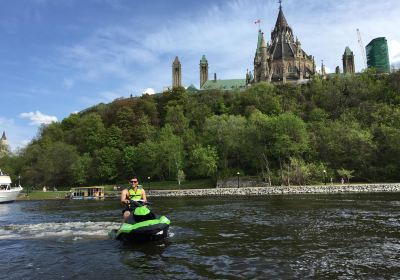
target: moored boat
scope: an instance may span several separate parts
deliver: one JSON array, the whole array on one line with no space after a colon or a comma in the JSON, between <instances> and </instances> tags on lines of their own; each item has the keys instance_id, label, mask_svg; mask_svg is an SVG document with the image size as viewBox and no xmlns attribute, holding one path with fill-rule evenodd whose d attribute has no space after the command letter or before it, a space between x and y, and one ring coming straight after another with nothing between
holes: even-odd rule
<instances>
[{"instance_id":1,"label":"moored boat","mask_svg":"<svg viewBox=\"0 0 400 280\"><path fill-rule=\"evenodd\" d=\"M0 203L12 202L15 201L19 193L21 192L22 188L20 185L16 187L13 187L12 184L11 178L0 170Z\"/></svg>"}]
</instances>

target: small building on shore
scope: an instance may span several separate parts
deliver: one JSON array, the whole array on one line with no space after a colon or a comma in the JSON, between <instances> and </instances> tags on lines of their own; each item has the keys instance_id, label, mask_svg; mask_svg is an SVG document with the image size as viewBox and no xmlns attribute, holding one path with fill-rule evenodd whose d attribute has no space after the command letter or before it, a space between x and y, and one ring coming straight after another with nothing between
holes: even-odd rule
<instances>
[{"instance_id":1,"label":"small building on shore","mask_svg":"<svg viewBox=\"0 0 400 280\"><path fill-rule=\"evenodd\" d=\"M104 187L80 187L76 188L72 188L70 191L70 199L104 199L105 195L104 191Z\"/></svg>"}]
</instances>

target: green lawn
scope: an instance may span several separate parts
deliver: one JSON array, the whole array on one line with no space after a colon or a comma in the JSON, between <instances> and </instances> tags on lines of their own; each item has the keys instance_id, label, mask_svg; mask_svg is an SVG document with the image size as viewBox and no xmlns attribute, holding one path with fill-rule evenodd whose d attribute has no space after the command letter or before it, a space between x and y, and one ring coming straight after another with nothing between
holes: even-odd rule
<instances>
[{"instance_id":1,"label":"green lawn","mask_svg":"<svg viewBox=\"0 0 400 280\"><path fill-rule=\"evenodd\" d=\"M153 190L161 190L184 189L200 189L213 188L215 187L213 179L199 179L197 180L185 181L179 186L177 181L165 181L143 182L139 182L143 186L146 191ZM28 188L24 188L24 192L19 195L18 200L25 200L29 199L31 200L54 199L61 199L65 198L65 195L69 193L70 188L61 188L64 190L58 191L50 191L44 192L41 190L29 190L29 196L26 195L27 189ZM128 187L128 184L117 184L113 185L102 185L105 189L106 194L112 194L117 195L117 192L114 191L114 186L118 186L120 191L121 190Z\"/></svg>"},{"instance_id":2,"label":"green lawn","mask_svg":"<svg viewBox=\"0 0 400 280\"><path fill-rule=\"evenodd\" d=\"M36 190L29 192L29 196L26 195L26 192L22 193L18 196L18 200L26 200L28 199L33 200L52 199L61 199L65 198L65 195L70 192L64 191L49 191L45 192Z\"/></svg>"},{"instance_id":3,"label":"green lawn","mask_svg":"<svg viewBox=\"0 0 400 280\"><path fill-rule=\"evenodd\" d=\"M166 190L171 189L169 190L176 189L199 189L214 188L215 186L214 182L212 179L208 178L209 179L201 179L181 182L181 185L179 186L177 181L165 181L143 182L139 182L144 188L146 190ZM128 184L115 184L118 186L122 189L128 187ZM113 186L105 186L106 191L109 191L113 190Z\"/></svg>"}]
</instances>

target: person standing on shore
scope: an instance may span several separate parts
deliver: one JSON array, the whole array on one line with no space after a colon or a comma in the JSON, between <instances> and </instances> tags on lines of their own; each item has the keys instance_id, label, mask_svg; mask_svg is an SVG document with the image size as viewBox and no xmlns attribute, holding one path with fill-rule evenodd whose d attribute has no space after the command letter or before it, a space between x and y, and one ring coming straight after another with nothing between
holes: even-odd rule
<instances>
[{"instance_id":1,"label":"person standing on shore","mask_svg":"<svg viewBox=\"0 0 400 280\"><path fill-rule=\"evenodd\" d=\"M121 193L121 203L125 205L125 208L122 210L123 216L124 221L127 221L128 217L129 217L131 212L130 211L129 204L131 200L137 201L142 200L145 202L147 202L146 194L145 191L141 185L139 185L137 177L135 176L129 181L130 185L130 187L126 189L124 189Z\"/></svg>"}]
</instances>

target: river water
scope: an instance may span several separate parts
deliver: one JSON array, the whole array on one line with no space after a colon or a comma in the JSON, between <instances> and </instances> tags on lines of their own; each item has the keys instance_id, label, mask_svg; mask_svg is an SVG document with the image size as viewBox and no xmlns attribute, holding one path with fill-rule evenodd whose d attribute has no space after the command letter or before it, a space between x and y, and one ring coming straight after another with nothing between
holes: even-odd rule
<instances>
[{"instance_id":1,"label":"river water","mask_svg":"<svg viewBox=\"0 0 400 280\"><path fill-rule=\"evenodd\" d=\"M167 215L172 221L169 239L161 244L129 245L108 238L108 231L119 226L121 215L118 200L96 201L24 201L0 205L0 279L216 279L400 279L400 193L381 194L307 195L292 195L244 198L227 197L219 198L204 198L152 199L152 208L157 213Z\"/></svg>"}]
</instances>

